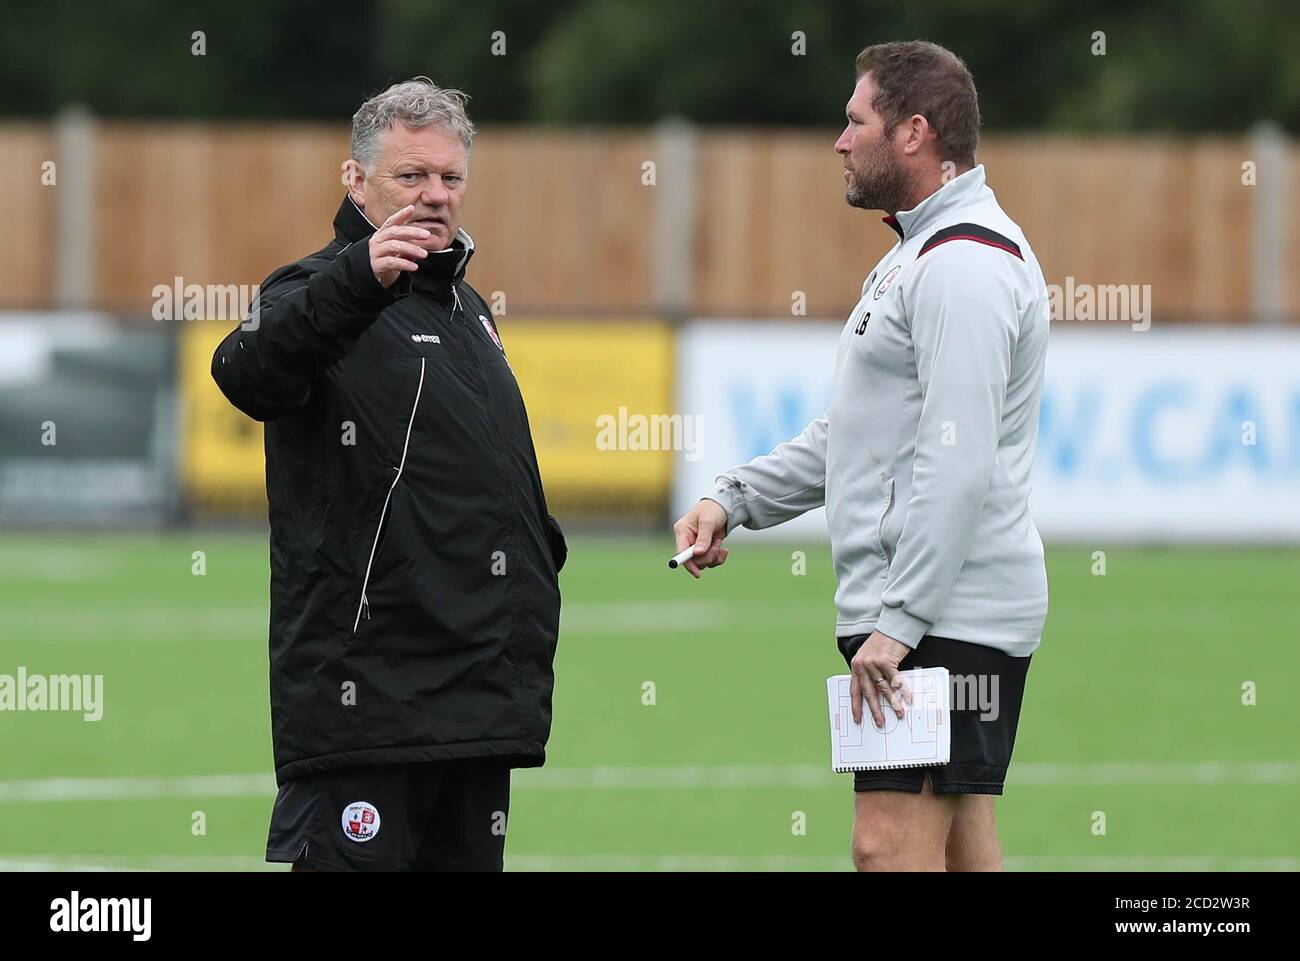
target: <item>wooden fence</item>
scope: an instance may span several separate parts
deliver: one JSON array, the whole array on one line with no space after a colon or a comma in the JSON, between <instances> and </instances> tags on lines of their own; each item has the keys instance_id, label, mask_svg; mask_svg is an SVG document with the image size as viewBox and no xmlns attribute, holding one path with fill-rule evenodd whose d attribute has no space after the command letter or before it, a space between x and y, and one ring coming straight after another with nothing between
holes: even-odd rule
<instances>
[{"instance_id":1,"label":"wooden fence","mask_svg":"<svg viewBox=\"0 0 1300 961\"><path fill-rule=\"evenodd\" d=\"M856 300L864 275L895 238L873 214L847 208L834 142L837 132L697 130L689 136L686 166L651 168L665 148L656 129L590 131L486 128L475 141L463 222L479 246L469 279L482 293L504 292L510 314L640 315L665 309L664 285L684 280L687 294L670 312L704 315L789 317L802 291L808 317L841 317ZM7 176L0 198L0 307L80 306L147 311L156 284L257 284L276 267L324 245L343 190L338 176L348 145L344 126L151 124L115 122L92 125L89 151L70 153L52 125L0 125L0 163ZM1300 250L1300 219L1282 214L1273 236L1259 228L1274 204L1300 197L1300 150L1289 144L1253 187L1243 183L1243 164L1254 162L1255 144L1250 137L1186 139L989 136L979 155L1003 207L1026 231L1052 284L1149 284L1156 319L1238 322L1262 315L1300 318L1300 272L1275 269L1273 302L1261 302L1258 257L1288 266ZM68 236L84 229L92 263L82 290L62 290ZM88 209L59 210L60 190L81 177ZM690 199L682 214L664 200L682 189ZM47 161L54 161L55 183L46 184Z\"/></svg>"}]
</instances>

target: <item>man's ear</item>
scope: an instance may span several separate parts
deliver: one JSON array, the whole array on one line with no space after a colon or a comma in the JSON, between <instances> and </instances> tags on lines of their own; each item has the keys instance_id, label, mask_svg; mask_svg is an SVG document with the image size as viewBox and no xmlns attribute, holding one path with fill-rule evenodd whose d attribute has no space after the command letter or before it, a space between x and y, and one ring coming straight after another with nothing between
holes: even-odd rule
<instances>
[{"instance_id":1,"label":"man's ear","mask_svg":"<svg viewBox=\"0 0 1300 961\"><path fill-rule=\"evenodd\" d=\"M928 136L932 139L932 131L927 118L920 114L913 114L906 123L906 132L903 147L905 154L914 155L920 153Z\"/></svg>"},{"instance_id":2,"label":"man's ear","mask_svg":"<svg viewBox=\"0 0 1300 961\"><path fill-rule=\"evenodd\" d=\"M341 181L348 190L349 195L353 201L361 210L365 210L364 195L365 172L361 165L354 159L348 159L343 163Z\"/></svg>"}]
</instances>

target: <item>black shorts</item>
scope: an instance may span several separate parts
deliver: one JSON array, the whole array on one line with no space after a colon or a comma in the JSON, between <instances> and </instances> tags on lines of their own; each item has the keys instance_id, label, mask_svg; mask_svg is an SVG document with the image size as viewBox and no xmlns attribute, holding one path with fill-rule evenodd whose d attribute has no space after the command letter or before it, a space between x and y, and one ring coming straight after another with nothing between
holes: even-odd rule
<instances>
[{"instance_id":1,"label":"black shorts","mask_svg":"<svg viewBox=\"0 0 1300 961\"><path fill-rule=\"evenodd\" d=\"M271 818L266 858L270 862L297 862L316 871L502 871L509 798L510 767L497 758L473 759L357 767L322 772L294 778L280 787Z\"/></svg>"},{"instance_id":2,"label":"black shorts","mask_svg":"<svg viewBox=\"0 0 1300 961\"><path fill-rule=\"evenodd\" d=\"M941 666L947 668L951 678L950 701L952 721L950 763L942 765L888 770L855 772L854 791L893 790L921 793L927 775L935 794L1002 794L1007 768L1011 759L1030 657L1014 657L982 645L927 635L900 664L900 670ZM869 634L837 638L839 650L849 663Z\"/></svg>"}]
</instances>

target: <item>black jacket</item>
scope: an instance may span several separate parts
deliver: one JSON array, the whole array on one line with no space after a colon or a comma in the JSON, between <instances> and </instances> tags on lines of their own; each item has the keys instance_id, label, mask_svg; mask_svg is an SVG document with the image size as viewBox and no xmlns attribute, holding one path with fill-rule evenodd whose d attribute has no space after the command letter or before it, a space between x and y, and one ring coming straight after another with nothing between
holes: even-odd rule
<instances>
[{"instance_id":1,"label":"black jacket","mask_svg":"<svg viewBox=\"0 0 1300 961\"><path fill-rule=\"evenodd\" d=\"M547 509L522 397L498 337L491 311L463 278L474 244L465 233L386 290L371 273L367 240L374 228L346 196L334 220L336 239L324 249L273 273L260 288L257 313L225 338L213 356L212 376L234 406L264 422L271 547L270 690L276 773L280 782L309 772L355 765L496 756L516 766L540 766L549 732L560 602L557 575L566 557L564 539Z\"/></svg>"}]
</instances>

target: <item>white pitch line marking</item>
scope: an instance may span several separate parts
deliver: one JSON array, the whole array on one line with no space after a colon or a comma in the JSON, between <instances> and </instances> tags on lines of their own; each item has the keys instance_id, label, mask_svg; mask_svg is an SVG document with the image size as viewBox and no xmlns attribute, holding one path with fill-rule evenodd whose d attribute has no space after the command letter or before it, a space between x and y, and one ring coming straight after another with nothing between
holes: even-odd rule
<instances>
[{"instance_id":1,"label":"white pitch line marking","mask_svg":"<svg viewBox=\"0 0 1300 961\"><path fill-rule=\"evenodd\" d=\"M513 784L517 790L679 790L746 788L832 788L846 780L817 765L719 766L702 765L667 767L604 767L523 769L515 772ZM1009 789L1035 787L1143 785L1294 785L1300 782L1300 762L1130 762L1092 763L1025 762L1011 765ZM176 798L211 798L274 797L277 787L270 773L166 777L60 778L0 781L0 803L80 801L150 800Z\"/></svg>"}]
</instances>

